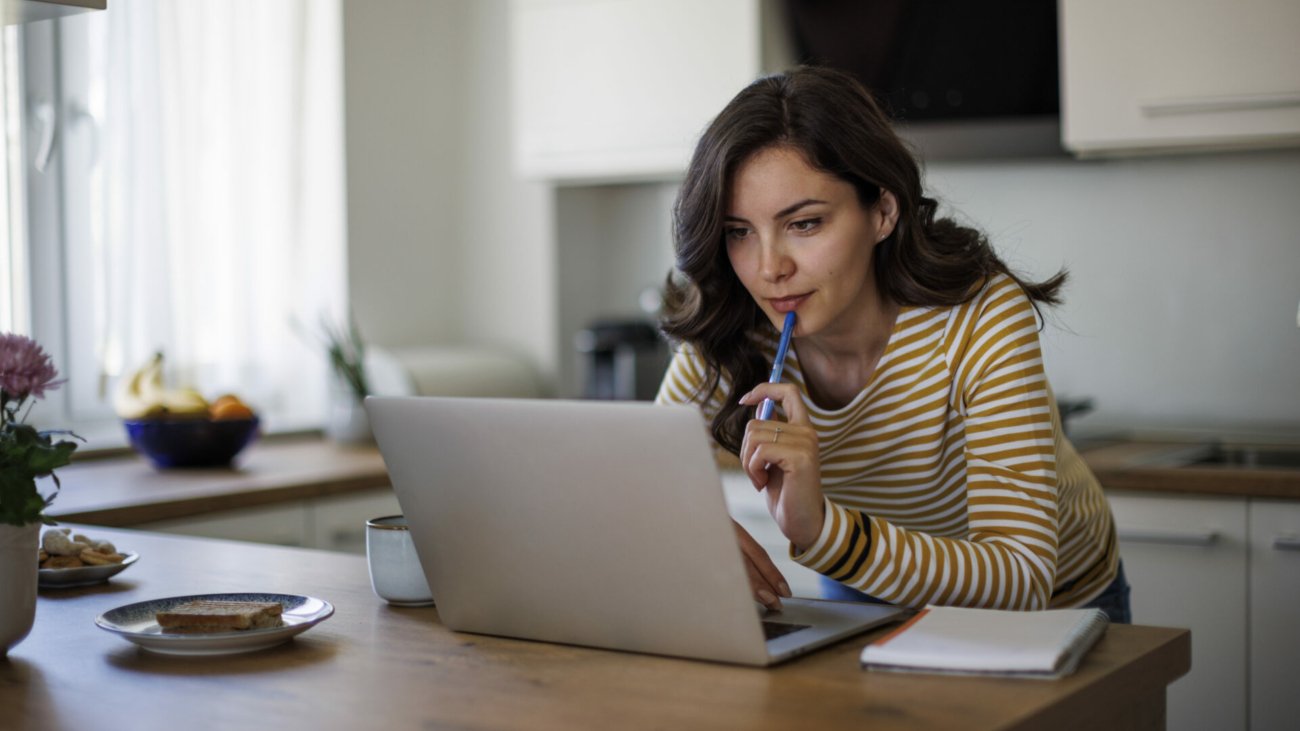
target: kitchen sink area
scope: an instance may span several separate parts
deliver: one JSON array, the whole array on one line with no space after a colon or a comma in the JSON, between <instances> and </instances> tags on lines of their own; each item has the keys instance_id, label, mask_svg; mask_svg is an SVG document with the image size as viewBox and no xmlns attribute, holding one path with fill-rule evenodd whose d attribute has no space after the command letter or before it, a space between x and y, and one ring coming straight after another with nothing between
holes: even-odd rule
<instances>
[{"instance_id":1,"label":"kitchen sink area","mask_svg":"<svg viewBox=\"0 0 1300 731\"><path fill-rule=\"evenodd\" d=\"M1300 440L1275 442L1217 439L1197 442L1126 439L1098 440L1080 445L1079 451L1106 489L1150 490L1295 499L1300 497Z\"/></svg>"},{"instance_id":2,"label":"kitchen sink area","mask_svg":"<svg viewBox=\"0 0 1300 731\"><path fill-rule=\"evenodd\" d=\"M1241 470L1300 470L1300 446L1260 445L1247 445L1217 442L1204 444L1184 445L1171 445L1166 449L1153 451L1143 458L1135 459L1129 464L1133 467L1152 468L1174 468L1217 467Z\"/></svg>"}]
</instances>

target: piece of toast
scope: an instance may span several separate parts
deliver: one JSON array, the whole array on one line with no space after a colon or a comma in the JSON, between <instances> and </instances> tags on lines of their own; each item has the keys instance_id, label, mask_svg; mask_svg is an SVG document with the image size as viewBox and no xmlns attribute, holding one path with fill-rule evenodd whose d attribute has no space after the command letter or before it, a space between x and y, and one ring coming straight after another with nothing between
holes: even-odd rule
<instances>
[{"instance_id":1,"label":"piece of toast","mask_svg":"<svg viewBox=\"0 0 1300 731\"><path fill-rule=\"evenodd\" d=\"M168 610L155 613L156 619L164 632L197 633L209 633L239 631L276 627L281 625L282 605L277 602L234 602L197 600L175 606Z\"/></svg>"}]
</instances>

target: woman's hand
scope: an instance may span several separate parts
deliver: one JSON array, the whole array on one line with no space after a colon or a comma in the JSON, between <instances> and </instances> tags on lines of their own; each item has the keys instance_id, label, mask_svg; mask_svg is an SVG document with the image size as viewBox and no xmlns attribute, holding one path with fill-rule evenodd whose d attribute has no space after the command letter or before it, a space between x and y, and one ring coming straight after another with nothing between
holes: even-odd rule
<instances>
[{"instance_id":1,"label":"woman's hand","mask_svg":"<svg viewBox=\"0 0 1300 731\"><path fill-rule=\"evenodd\" d=\"M820 535L825 517L820 475L819 440L797 388L789 383L764 383L740 398L742 405L759 405L765 397L780 404L789 421L785 423L773 420L751 420L747 426L740 453L742 467L756 489L766 488L769 511L784 534L802 551L812 546Z\"/></svg>"},{"instance_id":2,"label":"woman's hand","mask_svg":"<svg viewBox=\"0 0 1300 731\"><path fill-rule=\"evenodd\" d=\"M766 552L739 523L733 520L733 524L742 553L745 558L746 569L754 592L755 600L774 611L780 611L781 607L779 597L792 597L789 586Z\"/></svg>"}]
</instances>

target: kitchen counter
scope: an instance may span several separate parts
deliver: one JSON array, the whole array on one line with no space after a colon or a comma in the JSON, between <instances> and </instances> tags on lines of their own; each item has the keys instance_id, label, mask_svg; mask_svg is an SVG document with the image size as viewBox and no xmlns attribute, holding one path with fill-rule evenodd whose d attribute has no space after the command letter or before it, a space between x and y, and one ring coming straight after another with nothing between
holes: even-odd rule
<instances>
[{"instance_id":1,"label":"kitchen counter","mask_svg":"<svg viewBox=\"0 0 1300 731\"><path fill-rule=\"evenodd\" d=\"M58 471L64 487L49 512L58 520L125 528L150 522L206 515L216 512L381 488L390 486L382 456L376 446L343 447L319 438L256 444L232 468L155 470L144 459L133 456L76 462ZM1175 442L1119 441L1082 450L1082 455L1106 489L1293 499L1300 499L1300 469L1246 469L1230 466L1177 467L1178 457L1199 445Z\"/></svg>"},{"instance_id":2,"label":"kitchen counter","mask_svg":"<svg viewBox=\"0 0 1300 731\"><path fill-rule=\"evenodd\" d=\"M885 627L767 670L450 632L440 622L436 608L391 608L372 594L364 558L326 552L95 528L75 528L140 554L140 560L106 585L61 590L41 589L33 632L0 663L0 700L5 728L115 730L250 728L607 729L611 728L810 729L868 726L874 729L1164 729L1166 685L1188 672L1191 660L1188 630L1113 625L1072 675L1057 682L861 671L856 660L862 644L890 630ZM94 617L108 609L148 599L190 594L261 591L317 596L335 605L334 616L286 644L251 654L195 658L156 656L94 626Z\"/></svg>"},{"instance_id":3,"label":"kitchen counter","mask_svg":"<svg viewBox=\"0 0 1300 731\"><path fill-rule=\"evenodd\" d=\"M1084 450L1080 453L1106 490L1150 491L1239 497L1300 499L1300 468L1270 467L1247 467L1229 464L1187 464L1212 453L1211 445L1182 442L1139 441L1117 441ZM1295 450L1300 457L1300 447L1291 446L1281 451Z\"/></svg>"},{"instance_id":4,"label":"kitchen counter","mask_svg":"<svg viewBox=\"0 0 1300 731\"><path fill-rule=\"evenodd\" d=\"M237 460L235 468L193 468L158 470L137 456L75 462L57 471L63 487L49 512L56 520L118 527L202 515L229 510L387 487L390 483L381 454L375 445L348 447L317 439L254 444Z\"/></svg>"}]
</instances>

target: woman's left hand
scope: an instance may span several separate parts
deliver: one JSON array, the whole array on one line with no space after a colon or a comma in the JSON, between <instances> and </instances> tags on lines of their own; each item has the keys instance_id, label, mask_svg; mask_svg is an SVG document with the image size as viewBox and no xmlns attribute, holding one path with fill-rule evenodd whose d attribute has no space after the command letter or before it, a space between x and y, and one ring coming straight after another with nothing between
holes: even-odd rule
<instances>
[{"instance_id":1,"label":"woman's left hand","mask_svg":"<svg viewBox=\"0 0 1300 731\"><path fill-rule=\"evenodd\" d=\"M802 551L812 546L820 535L825 517L820 476L819 441L797 387L788 383L764 383L739 399L742 405L757 406L767 397L781 405L789 421L785 423L773 420L752 420L748 422L739 457L743 468L756 489L766 488L769 511L784 534Z\"/></svg>"}]
</instances>

